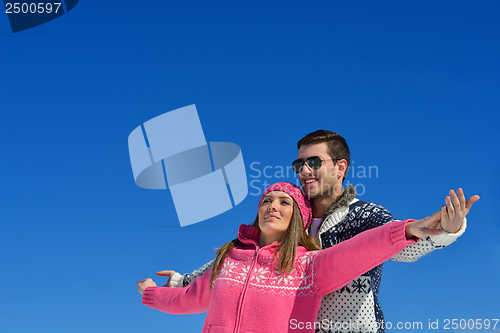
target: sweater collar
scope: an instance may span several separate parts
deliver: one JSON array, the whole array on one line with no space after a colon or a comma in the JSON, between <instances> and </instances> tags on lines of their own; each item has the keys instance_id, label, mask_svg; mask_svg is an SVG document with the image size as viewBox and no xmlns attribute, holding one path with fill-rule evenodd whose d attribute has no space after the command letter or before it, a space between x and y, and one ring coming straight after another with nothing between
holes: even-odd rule
<instances>
[{"instance_id":1,"label":"sweater collar","mask_svg":"<svg viewBox=\"0 0 500 333\"><path fill-rule=\"evenodd\" d=\"M259 248L259 240L261 232L259 228L252 225L241 224L239 228L238 234L238 238L243 244L248 245L253 245ZM269 250L273 250L282 243L276 242L263 247Z\"/></svg>"},{"instance_id":2,"label":"sweater collar","mask_svg":"<svg viewBox=\"0 0 500 333\"><path fill-rule=\"evenodd\" d=\"M327 208L326 213L324 220L320 226L316 240L320 242L321 247L323 247L320 235L331 228L336 225L343 220L349 209L349 205L358 200L355 198L356 194L356 188L352 185L343 190L341 194L334 200L329 204Z\"/></svg>"},{"instance_id":3,"label":"sweater collar","mask_svg":"<svg viewBox=\"0 0 500 333\"><path fill-rule=\"evenodd\" d=\"M256 244L258 246L259 239L260 235L260 229L252 225L241 224L239 228L238 234L238 238L243 244L248 245Z\"/></svg>"},{"instance_id":4,"label":"sweater collar","mask_svg":"<svg viewBox=\"0 0 500 333\"><path fill-rule=\"evenodd\" d=\"M355 198L356 194L356 190L355 186L351 185L350 186L345 188L339 196L328 205L325 216L327 216L331 214L338 209L344 207L348 207L350 202Z\"/></svg>"}]
</instances>

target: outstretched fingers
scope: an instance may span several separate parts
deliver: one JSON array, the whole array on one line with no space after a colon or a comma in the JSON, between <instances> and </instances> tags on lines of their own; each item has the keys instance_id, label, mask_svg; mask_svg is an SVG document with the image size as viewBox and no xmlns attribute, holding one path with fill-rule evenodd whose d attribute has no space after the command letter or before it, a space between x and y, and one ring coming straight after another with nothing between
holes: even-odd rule
<instances>
[{"instance_id":1,"label":"outstretched fingers","mask_svg":"<svg viewBox=\"0 0 500 333\"><path fill-rule=\"evenodd\" d=\"M157 275L162 276L168 276L168 279L164 287L168 287L169 282L172 277L176 272L177 271L169 270L164 270L156 272Z\"/></svg>"},{"instance_id":2,"label":"outstretched fingers","mask_svg":"<svg viewBox=\"0 0 500 333\"><path fill-rule=\"evenodd\" d=\"M446 231L450 233L455 233L459 231L463 223L465 217L474 203L479 200L479 196L475 195L471 197L466 201L463 189L459 188L456 193L452 190L449 191L449 196L446 197L445 202L445 210L443 207L441 210L442 219L441 223L441 227Z\"/></svg>"},{"instance_id":3,"label":"outstretched fingers","mask_svg":"<svg viewBox=\"0 0 500 333\"><path fill-rule=\"evenodd\" d=\"M455 214L455 207L458 208L459 208L459 203L457 206L456 202L458 202L458 199L454 191L452 190L449 191L450 196L447 196L445 200L445 203L448 210L448 212L450 216L454 216Z\"/></svg>"},{"instance_id":4,"label":"outstretched fingers","mask_svg":"<svg viewBox=\"0 0 500 333\"><path fill-rule=\"evenodd\" d=\"M461 211L465 211L466 206L466 202L464 193L462 188L459 188L457 191L458 197L460 204L460 209Z\"/></svg>"},{"instance_id":5,"label":"outstretched fingers","mask_svg":"<svg viewBox=\"0 0 500 333\"><path fill-rule=\"evenodd\" d=\"M455 205L455 209L456 208L460 207L460 211L464 213L464 216L467 215L473 204L480 199L479 195L474 195L472 196L466 201L464 192L462 188L460 188L457 191L460 205L459 207L456 203Z\"/></svg>"},{"instance_id":6,"label":"outstretched fingers","mask_svg":"<svg viewBox=\"0 0 500 333\"><path fill-rule=\"evenodd\" d=\"M467 201L465 207L465 212L467 215L469 211L474 203L480 199L480 196L478 195L473 195L475 196L471 196Z\"/></svg>"},{"instance_id":7,"label":"outstretched fingers","mask_svg":"<svg viewBox=\"0 0 500 333\"><path fill-rule=\"evenodd\" d=\"M169 277L173 275L174 273L175 275L175 271L171 270L164 270L156 272L157 275L162 276L169 276Z\"/></svg>"}]
</instances>

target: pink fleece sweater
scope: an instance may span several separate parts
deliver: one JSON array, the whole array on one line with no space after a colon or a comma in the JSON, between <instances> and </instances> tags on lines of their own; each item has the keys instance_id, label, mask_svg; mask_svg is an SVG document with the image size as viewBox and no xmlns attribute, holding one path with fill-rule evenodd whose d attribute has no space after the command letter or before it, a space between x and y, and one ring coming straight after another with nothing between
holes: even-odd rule
<instances>
[{"instance_id":1,"label":"pink fleece sweater","mask_svg":"<svg viewBox=\"0 0 500 333\"><path fill-rule=\"evenodd\" d=\"M288 275L281 275L275 266L274 251L278 244L272 244L259 249L258 242L260 231L257 227L245 225L240 226L238 237L245 245L233 249L225 260L211 291L208 284L212 270L211 268L191 285L184 288L148 287L144 292L142 299L143 304L161 311L173 314L188 314L208 311L202 332L207 333L246 332L250 333L277 332L315 332L314 328L322 323L315 323L322 295L335 291L362 274L392 257L408 245L415 243L417 239L407 240L405 236L405 225L408 221L394 222L364 232L346 241L327 249L319 251L309 251L303 247L298 247L294 270Z\"/></svg>"}]
</instances>

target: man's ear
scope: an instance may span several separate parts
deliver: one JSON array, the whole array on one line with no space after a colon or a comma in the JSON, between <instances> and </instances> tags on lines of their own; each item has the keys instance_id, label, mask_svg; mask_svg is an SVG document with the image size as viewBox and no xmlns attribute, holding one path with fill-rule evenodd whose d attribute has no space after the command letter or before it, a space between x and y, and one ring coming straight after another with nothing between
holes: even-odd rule
<instances>
[{"instance_id":1,"label":"man's ear","mask_svg":"<svg viewBox=\"0 0 500 333\"><path fill-rule=\"evenodd\" d=\"M339 179L344 178L347 176L348 166L347 161L344 159L342 159L337 161L338 171L337 178Z\"/></svg>"}]
</instances>

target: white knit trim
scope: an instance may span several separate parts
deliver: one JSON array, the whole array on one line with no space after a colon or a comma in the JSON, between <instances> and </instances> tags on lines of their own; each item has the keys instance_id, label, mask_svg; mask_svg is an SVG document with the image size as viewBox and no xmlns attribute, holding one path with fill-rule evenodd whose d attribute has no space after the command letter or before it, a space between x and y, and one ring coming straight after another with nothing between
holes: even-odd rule
<instances>
[{"instance_id":1,"label":"white knit trim","mask_svg":"<svg viewBox=\"0 0 500 333\"><path fill-rule=\"evenodd\" d=\"M344 219L347 214L349 210L349 206L352 204L360 200L356 198L354 198L354 199L350 201L348 206L341 207L336 210L329 215L327 217L320 227L319 230L318 234L319 236L326 231L330 229L338 224Z\"/></svg>"},{"instance_id":2,"label":"white knit trim","mask_svg":"<svg viewBox=\"0 0 500 333\"><path fill-rule=\"evenodd\" d=\"M433 241L437 244L440 245L444 245L444 246L452 244L459 237L465 232L467 224L467 220L465 217L458 232L454 233L449 233L443 230L441 226L441 224L438 225L438 228L444 231L441 235L430 236Z\"/></svg>"},{"instance_id":3,"label":"white knit trim","mask_svg":"<svg viewBox=\"0 0 500 333\"><path fill-rule=\"evenodd\" d=\"M171 276L171 277L167 285L169 287L182 288L183 286L183 276L177 272Z\"/></svg>"}]
</instances>

